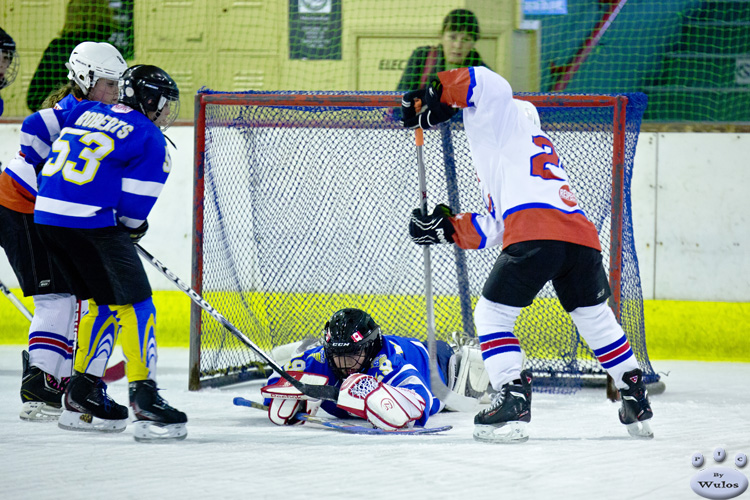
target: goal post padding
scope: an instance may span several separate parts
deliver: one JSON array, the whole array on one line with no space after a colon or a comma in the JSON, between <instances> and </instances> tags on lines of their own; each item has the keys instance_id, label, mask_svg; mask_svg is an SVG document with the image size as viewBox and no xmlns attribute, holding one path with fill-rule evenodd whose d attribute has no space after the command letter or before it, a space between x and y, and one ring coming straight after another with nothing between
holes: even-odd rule
<instances>
[{"instance_id":1,"label":"goal post padding","mask_svg":"<svg viewBox=\"0 0 750 500\"><path fill-rule=\"evenodd\" d=\"M363 92L329 93L295 92L261 93L224 93L204 89L196 96L193 288L264 350L310 337L319 337L326 320L339 308L356 307L368 311L385 333L427 339L423 251L408 239L408 216L420 201L413 131L403 129L398 122L400 94ZM597 228L613 293L610 303L626 333L649 382L659 379L649 363L645 341L642 293L633 237L630 191L635 150L646 99L643 93L614 95L518 94L538 107L543 129L552 137L582 207ZM539 386L558 393L576 390L585 379L603 377L605 373L557 300L549 282L518 320L516 331ZM449 341L453 331L475 334L470 314L500 249L458 252L452 245L432 246L432 277L437 338ZM464 211L485 212L460 115L446 125L426 132L424 151L429 208L444 201ZM195 304L191 313L191 389L228 384L267 374L259 359Z\"/></svg>"}]
</instances>

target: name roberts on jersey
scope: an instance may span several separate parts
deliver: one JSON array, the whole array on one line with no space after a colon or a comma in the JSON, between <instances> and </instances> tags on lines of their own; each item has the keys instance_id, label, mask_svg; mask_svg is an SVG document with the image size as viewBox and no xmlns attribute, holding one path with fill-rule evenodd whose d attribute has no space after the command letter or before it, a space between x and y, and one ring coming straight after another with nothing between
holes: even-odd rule
<instances>
[{"instance_id":1,"label":"name roberts on jersey","mask_svg":"<svg viewBox=\"0 0 750 500\"><path fill-rule=\"evenodd\" d=\"M107 132L116 133L116 137L120 139L125 139L134 129L133 125L118 118L101 112L90 111L86 111L75 122L75 127L80 127L99 130ZM115 113L126 113L132 111L132 109L123 105L118 104L111 107L111 111Z\"/></svg>"}]
</instances>

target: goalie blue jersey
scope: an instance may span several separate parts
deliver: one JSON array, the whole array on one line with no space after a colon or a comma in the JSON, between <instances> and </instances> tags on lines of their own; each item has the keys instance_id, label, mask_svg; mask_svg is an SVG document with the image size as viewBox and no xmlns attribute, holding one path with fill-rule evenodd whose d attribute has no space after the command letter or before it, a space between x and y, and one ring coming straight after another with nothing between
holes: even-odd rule
<instances>
[{"instance_id":1,"label":"goalie blue jersey","mask_svg":"<svg viewBox=\"0 0 750 500\"><path fill-rule=\"evenodd\" d=\"M414 423L418 426L424 426L430 416L440 411L443 405L431 392L429 383L430 377L428 352L426 346L418 339L389 335L382 335L383 347L375 356L370 366L364 373L372 376L382 383L414 390L425 400L426 404L423 416ZM328 376L328 385L339 387L341 383L328 365L323 345L309 350L298 356L291 359L283 368L287 371L301 371ZM337 406L336 402L324 400L320 408L338 418L352 418L350 414ZM274 383L281 377L275 373L268 380L269 385ZM266 405L271 401L266 399Z\"/></svg>"},{"instance_id":2,"label":"goalie blue jersey","mask_svg":"<svg viewBox=\"0 0 750 500\"><path fill-rule=\"evenodd\" d=\"M121 104L109 105L91 101L84 101L69 109L46 109L29 116L22 125L22 151L26 156L26 161L33 165L47 159L38 177L39 188L35 208L35 223L76 228L94 228L114 226L119 222L131 228L137 228L145 221L162 189L171 168L171 160L167 150L166 141L160 129L141 113Z\"/></svg>"}]
</instances>

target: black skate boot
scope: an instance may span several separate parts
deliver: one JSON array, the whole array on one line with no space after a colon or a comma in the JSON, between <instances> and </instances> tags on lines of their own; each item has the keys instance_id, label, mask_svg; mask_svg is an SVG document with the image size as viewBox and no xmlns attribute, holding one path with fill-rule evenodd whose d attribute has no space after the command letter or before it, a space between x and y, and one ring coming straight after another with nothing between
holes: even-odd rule
<instances>
[{"instance_id":1,"label":"black skate boot","mask_svg":"<svg viewBox=\"0 0 750 500\"><path fill-rule=\"evenodd\" d=\"M22 354L23 377L20 394L23 405L19 415L22 420L33 421L56 421L62 412L62 396L69 381L70 377L57 378L35 366L29 365L29 353L24 350Z\"/></svg>"},{"instance_id":2,"label":"black skate boot","mask_svg":"<svg viewBox=\"0 0 750 500\"><path fill-rule=\"evenodd\" d=\"M531 418L530 408L532 392L532 374L530 370L525 370L520 373L520 378L503 386L499 392L494 394L490 407L479 412L475 417L474 422L475 426L473 435L476 440L499 442L523 442L528 440L528 432L526 427Z\"/></svg>"},{"instance_id":3,"label":"black skate boot","mask_svg":"<svg viewBox=\"0 0 750 500\"><path fill-rule=\"evenodd\" d=\"M107 386L100 378L89 374L74 372L66 389L63 399L65 409L62 413L58 422L60 428L77 431L122 432L126 428L128 420L128 407L118 404L107 395Z\"/></svg>"},{"instance_id":4,"label":"black skate boot","mask_svg":"<svg viewBox=\"0 0 750 500\"><path fill-rule=\"evenodd\" d=\"M625 389L620 389L622 405L619 411L619 418L621 423L625 424L631 436L642 438L653 438L653 433L651 430L648 420L652 418L653 414L648 398L648 394L643 381L643 375L641 369L634 369L624 374L622 380L629 386Z\"/></svg>"},{"instance_id":5,"label":"black skate boot","mask_svg":"<svg viewBox=\"0 0 750 500\"><path fill-rule=\"evenodd\" d=\"M187 432L186 426L187 418L186 414L170 406L159 394L155 381L151 380L129 382L129 392L130 404L135 417L134 425L135 425L134 437L136 441L150 441L164 439L174 439L178 440L185 439Z\"/></svg>"}]
</instances>

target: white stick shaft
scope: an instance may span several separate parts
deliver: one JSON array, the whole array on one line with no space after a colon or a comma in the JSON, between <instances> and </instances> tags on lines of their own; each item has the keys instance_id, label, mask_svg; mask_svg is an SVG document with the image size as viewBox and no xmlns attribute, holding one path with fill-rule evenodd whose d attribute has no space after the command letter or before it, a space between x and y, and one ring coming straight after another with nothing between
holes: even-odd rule
<instances>
[{"instance_id":1,"label":"white stick shaft","mask_svg":"<svg viewBox=\"0 0 750 500\"><path fill-rule=\"evenodd\" d=\"M429 245L424 245L423 252L425 279L425 292L428 340L428 350L430 362L430 380L431 390L436 397L448 406L455 410L466 411L473 411L477 404L477 400L455 393L448 388L440 377L437 362L437 351L433 293L431 275L431 254ZM420 208L422 215L427 215L426 171L423 156L423 133L422 129L416 129L416 144L420 197L421 195Z\"/></svg>"},{"instance_id":2,"label":"white stick shaft","mask_svg":"<svg viewBox=\"0 0 750 500\"><path fill-rule=\"evenodd\" d=\"M17 297L0 281L0 289L6 296L23 315L30 321L32 321L33 317L31 313Z\"/></svg>"}]
</instances>

